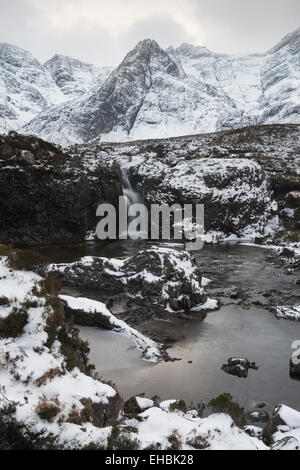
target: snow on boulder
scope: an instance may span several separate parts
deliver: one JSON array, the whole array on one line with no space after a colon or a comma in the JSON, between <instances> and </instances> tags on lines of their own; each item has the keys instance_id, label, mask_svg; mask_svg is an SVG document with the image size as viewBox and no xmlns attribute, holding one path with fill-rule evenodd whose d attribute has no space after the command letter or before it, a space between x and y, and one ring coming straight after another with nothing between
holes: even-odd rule
<instances>
[{"instance_id":1,"label":"snow on boulder","mask_svg":"<svg viewBox=\"0 0 300 470\"><path fill-rule=\"evenodd\" d=\"M148 338L135 329L129 326L123 321L116 318L106 307L103 303L85 298L78 298L62 295L59 298L64 301L66 314L73 315L76 323L85 326L95 326L107 329L112 330L125 336L134 342L139 350L142 351L142 355L144 359L150 362L160 362L168 358L168 356L163 345L159 344Z\"/></svg>"},{"instance_id":2,"label":"snow on boulder","mask_svg":"<svg viewBox=\"0 0 300 470\"><path fill-rule=\"evenodd\" d=\"M291 320L289 321L299 322L300 320L300 306L277 306L272 308L272 312L275 314L276 318L280 319Z\"/></svg>"},{"instance_id":3,"label":"snow on boulder","mask_svg":"<svg viewBox=\"0 0 300 470\"><path fill-rule=\"evenodd\" d=\"M158 315L164 312L197 312L204 317L203 307L208 299L201 284L202 276L193 256L188 251L179 251L172 249L153 246L149 249L140 251L132 257L124 259L114 259L90 257L86 257L72 264L51 265L49 271L66 284L97 289L109 288L112 293L127 293L140 299L153 311ZM207 302L207 310L217 307L216 303Z\"/></svg>"},{"instance_id":4,"label":"snow on boulder","mask_svg":"<svg viewBox=\"0 0 300 470\"><path fill-rule=\"evenodd\" d=\"M135 415L140 413L154 406L154 401L146 398L140 397L133 397L131 398L125 402L124 407L124 413L127 415Z\"/></svg>"},{"instance_id":5,"label":"snow on boulder","mask_svg":"<svg viewBox=\"0 0 300 470\"><path fill-rule=\"evenodd\" d=\"M287 437L293 437L300 442L300 412L297 411L287 406L283 405L279 405L279 406L275 408L274 412L269 424L264 428L264 438L267 443L272 444L282 440Z\"/></svg>"}]
</instances>

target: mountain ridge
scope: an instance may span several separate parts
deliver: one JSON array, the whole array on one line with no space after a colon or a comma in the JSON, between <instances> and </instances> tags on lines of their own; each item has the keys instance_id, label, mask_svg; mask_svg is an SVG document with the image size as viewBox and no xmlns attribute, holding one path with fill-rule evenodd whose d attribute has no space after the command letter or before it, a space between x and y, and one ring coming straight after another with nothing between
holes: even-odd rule
<instances>
[{"instance_id":1,"label":"mountain ridge","mask_svg":"<svg viewBox=\"0 0 300 470\"><path fill-rule=\"evenodd\" d=\"M33 108L32 117L18 127L18 121L11 115L12 129L28 134L35 134L45 139L65 145L93 141L124 141L148 138L160 138L217 131L259 124L300 123L300 28L284 37L278 44L265 53L228 55L211 52L205 47L185 43L176 48L170 47L164 51L154 39L141 40L125 57L119 66L114 69L97 67L73 58L56 54L43 65L36 62L37 71L28 78L34 81L38 73L48 77L48 87L37 90L41 96L40 103ZM9 121L10 90L1 89L1 72L0 74L0 118L5 110L2 101L6 103L6 113ZM0 72L3 68L0 43ZM27 106L30 110L30 99ZM48 94L51 99L44 98ZM5 132L10 129L6 126Z\"/></svg>"}]
</instances>

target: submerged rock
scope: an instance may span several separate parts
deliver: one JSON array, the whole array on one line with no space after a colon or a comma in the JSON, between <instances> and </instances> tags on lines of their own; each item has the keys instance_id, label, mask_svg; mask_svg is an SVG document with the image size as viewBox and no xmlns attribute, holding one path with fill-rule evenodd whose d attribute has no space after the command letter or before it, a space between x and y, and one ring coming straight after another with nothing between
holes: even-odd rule
<instances>
[{"instance_id":1,"label":"submerged rock","mask_svg":"<svg viewBox=\"0 0 300 470\"><path fill-rule=\"evenodd\" d=\"M228 374L236 376L240 378L247 378L249 369L257 370L258 368L256 364L254 362L250 363L247 359L239 358L230 358L229 360L228 358L228 363L223 365L221 369Z\"/></svg>"},{"instance_id":2,"label":"submerged rock","mask_svg":"<svg viewBox=\"0 0 300 470\"><path fill-rule=\"evenodd\" d=\"M300 380L300 363L296 364L295 361L295 359L291 358L290 360L290 364L289 368L290 372L290 376L291 378L296 380Z\"/></svg>"}]
</instances>

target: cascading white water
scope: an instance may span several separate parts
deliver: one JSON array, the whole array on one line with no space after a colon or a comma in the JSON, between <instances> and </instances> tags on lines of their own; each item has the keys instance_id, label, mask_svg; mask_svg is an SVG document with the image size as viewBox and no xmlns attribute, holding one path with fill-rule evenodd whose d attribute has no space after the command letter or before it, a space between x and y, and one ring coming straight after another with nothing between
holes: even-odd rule
<instances>
[{"instance_id":1,"label":"cascading white water","mask_svg":"<svg viewBox=\"0 0 300 470\"><path fill-rule=\"evenodd\" d=\"M129 207L134 204L136 204L142 202L140 194L138 193L133 189L128 177L125 174L123 177L123 195L127 197L128 199L128 207Z\"/></svg>"},{"instance_id":2,"label":"cascading white water","mask_svg":"<svg viewBox=\"0 0 300 470\"><path fill-rule=\"evenodd\" d=\"M128 216L128 212L131 206L135 204L141 204L143 203L143 199L141 195L136 191L133 188L129 179L127 175L123 174L123 194L126 198L127 208L127 224L129 225L132 219L134 218ZM129 238L134 239L140 239L141 237L141 233L142 232L138 231L127 230L126 233ZM124 236L124 231L123 234Z\"/></svg>"}]
</instances>

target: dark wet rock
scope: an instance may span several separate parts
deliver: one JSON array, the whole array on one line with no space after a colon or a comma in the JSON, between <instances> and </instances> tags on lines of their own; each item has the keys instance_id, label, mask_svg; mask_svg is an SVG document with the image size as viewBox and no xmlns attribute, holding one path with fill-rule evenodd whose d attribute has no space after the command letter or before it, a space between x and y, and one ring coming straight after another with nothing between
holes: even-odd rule
<instances>
[{"instance_id":1,"label":"dark wet rock","mask_svg":"<svg viewBox=\"0 0 300 470\"><path fill-rule=\"evenodd\" d=\"M300 357L299 360L299 364L297 364L295 363L295 359L291 358L290 361L289 369L290 371L290 376L291 378L296 380L300 380Z\"/></svg>"},{"instance_id":2,"label":"dark wet rock","mask_svg":"<svg viewBox=\"0 0 300 470\"><path fill-rule=\"evenodd\" d=\"M285 247L281 252L281 255L284 257L291 258L295 256L295 251L291 249Z\"/></svg>"},{"instance_id":3,"label":"dark wet rock","mask_svg":"<svg viewBox=\"0 0 300 470\"><path fill-rule=\"evenodd\" d=\"M117 391L113 397L107 397L107 403L95 403L90 399L82 398L81 402L84 407L84 411L88 414L89 420L94 426L100 428L112 424L118 419L122 408L122 399ZM81 422L73 423L80 425L87 421L85 417Z\"/></svg>"},{"instance_id":4,"label":"dark wet rock","mask_svg":"<svg viewBox=\"0 0 300 470\"><path fill-rule=\"evenodd\" d=\"M288 193L286 197L287 201L290 202L293 207L300 207L300 191L293 191L289 193Z\"/></svg>"},{"instance_id":5,"label":"dark wet rock","mask_svg":"<svg viewBox=\"0 0 300 470\"><path fill-rule=\"evenodd\" d=\"M236 288L235 290L231 292L230 297L230 298L235 299L241 298L243 293L241 289L240 288Z\"/></svg>"},{"instance_id":6,"label":"dark wet rock","mask_svg":"<svg viewBox=\"0 0 300 470\"><path fill-rule=\"evenodd\" d=\"M68 303L62 300L64 304L64 311L67 318L73 318L73 319L77 325L92 327L97 327L102 329L111 330L115 330L115 325L111 322L109 317L103 313L99 312L100 311L91 312L87 315L85 311L78 309L78 310L69 307Z\"/></svg>"},{"instance_id":7,"label":"dark wet rock","mask_svg":"<svg viewBox=\"0 0 300 470\"><path fill-rule=\"evenodd\" d=\"M246 426L245 425L244 430L245 432L252 437L254 437L261 438L263 434L263 429L256 426L250 425Z\"/></svg>"},{"instance_id":8,"label":"dark wet rock","mask_svg":"<svg viewBox=\"0 0 300 470\"><path fill-rule=\"evenodd\" d=\"M155 403L151 400L139 397L133 397L131 398L125 402L124 407L124 412L126 415L133 416L137 415L141 413L147 409L153 407Z\"/></svg>"},{"instance_id":9,"label":"dark wet rock","mask_svg":"<svg viewBox=\"0 0 300 470\"><path fill-rule=\"evenodd\" d=\"M96 210L99 204L103 202L118 203L118 196L122 194L122 178L121 173L116 167L112 168L99 162L91 169L84 167L81 159L72 159L58 147L33 137L24 137L15 133L4 137L0 137L0 197L1 201L0 210L0 242L27 245L49 244L57 242L76 241L84 240L87 231L95 230L98 220L96 216Z\"/></svg>"},{"instance_id":10,"label":"dark wet rock","mask_svg":"<svg viewBox=\"0 0 300 470\"><path fill-rule=\"evenodd\" d=\"M246 418L248 422L249 423L253 424L254 423L268 423L270 419L270 417L268 413L264 411L254 411L246 414Z\"/></svg>"},{"instance_id":11,"label":"dark wet rock","mask_svg":"<svg viewBox=\"0 0 300 470\"><path fill-rule=\"evenodd\" d=\"M252 407L254 408L261 409L266 407L267 405L267 403L263 401L255 401L254 403L253 401Z\"/></svg>"},{"instance_id":12,"label":"dark wet rock","mask_svg":"<svg viewBox=\"0 0 300 470\"><path fill-rule=\"evenodd\" d=\"M230 358L229 360L228 358L228 363L223 365L221 369L228 374L236 376L240 378L247 378L249 369L257 370L258 368L256 364L254 362L250 363L247 359L237 358Z\"/></svg>"}]
</instances>

